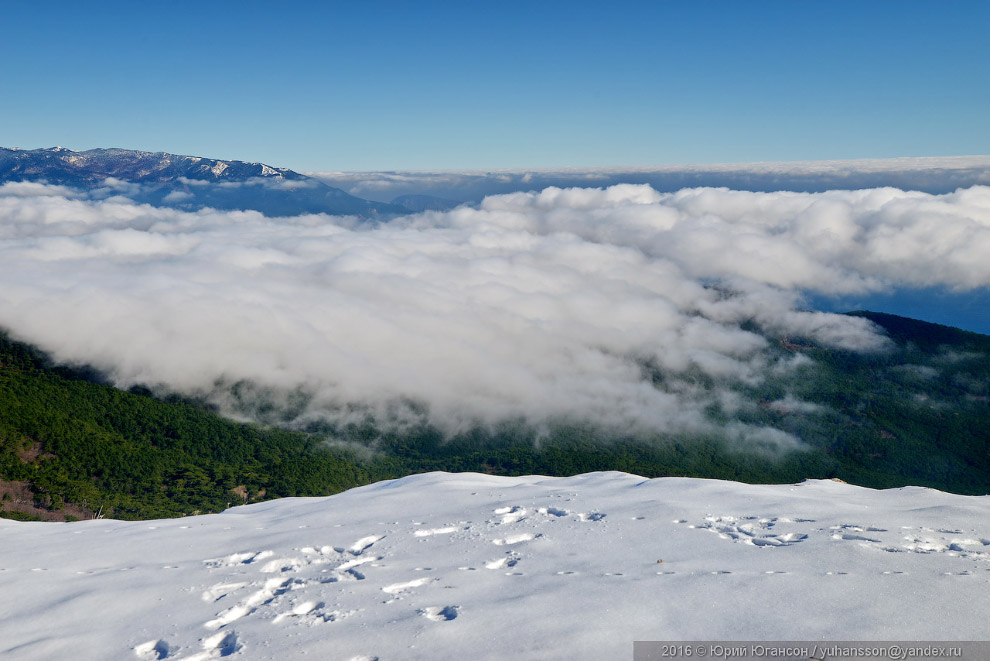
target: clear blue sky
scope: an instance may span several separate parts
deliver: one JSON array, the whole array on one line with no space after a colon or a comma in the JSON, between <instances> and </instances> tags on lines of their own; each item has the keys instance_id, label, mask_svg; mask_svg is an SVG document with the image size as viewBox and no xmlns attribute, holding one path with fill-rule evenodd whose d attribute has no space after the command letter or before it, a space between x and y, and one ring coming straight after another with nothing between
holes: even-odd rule
<instances>
[{"instance_id":1,"label":"clear blue sky","mask_svg":"<svg viewBox=\"0 0 990 661\"><path fill-rule=\"evenodd\" d=\"M37 0L0 5L0 145L33 148L60 144L74 149L113 146L265 162L298 170L472 168L657 164L976 154L990 154L990 3L984 1L654 2L469 2L175 2L50 2Z\"/></svg>"}]
</instances>

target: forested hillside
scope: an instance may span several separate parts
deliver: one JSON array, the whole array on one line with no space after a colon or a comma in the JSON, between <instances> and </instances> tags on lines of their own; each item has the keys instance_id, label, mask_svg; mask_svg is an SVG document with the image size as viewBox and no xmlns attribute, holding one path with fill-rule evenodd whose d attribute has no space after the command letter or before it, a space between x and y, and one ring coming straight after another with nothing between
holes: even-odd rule
<instances>
[{"instance_id":1,"label":"forested hillside","mask_svg":"<svg viewBox=\"0 0 990 661\"><path fill-rule=\"evenodd\" d=\"M990 494L990 336L886 314L858 312L884 328L895 344L891 351L865 354L823 348L801 338L778 339L776 351L809 357L802 369L772 378L738 393L753 405L735 412L732 419L792 433L803 441L804 449L784 454L768 454L720 436L629 438L603 437L598 429L560 427L540 439L523 429L507 429L444 441L435 432L386 436L383 442L395 470L483 470L512 475L532 473L567 475L596 470L622 470L646 476L681 475L758 482L785 482L834 477L875 489L917 484L963 494ZM724 412L713 410L711 416L730 421Z\"/></svg>"},{"instance_id":2,"label":"forested hillside","mask_svg":"<svg viewBox=\"0 0 990 661\"><path fill-rule=\"evenodd\" d=\"M852 483L881 488L913 484L966 494L990 493L990 337L894 316L859 312L885 328L897 349L869 355L825 349L797 338L778 340L777 352L803 354L811 360L799 371L739 392L755 405L734 414L736 420L789 432L804 441L804 449L774 456L739 446L718 435L691 437L620 437L594 428L560 425L546 434L512 425L445 438L435 429L389 431L367 426L314 428L303 432L233 422L193 403L114 389L86 370L54 366L32 347L0 337L0 515L18 518L77 518L100 515L121 518L167 517L211 511L262 498L329 494L378 479L429 470L566 475L598 470L620 470L647 476L682 475L760 482L785 482L817 477L837 477ZM331 439L373 448L363 459L326 442Z\"/></svg>"},{"instance_id":3,"label":"forested hillside","mask_svg":"<svg viewBox=\"0 0 990 661\"><path fill-rule=\"evenodd\" d=\"M230 505L261 498L334 493L369 481L369 473L344 454L321 447L317 438L294 432L235 423L187 403L162 401L91 382L85 372L48 367L43 357L30 348L2 337L0 341L0 477L8 481L27 481L38 505L58 511L68 502L90 511L118 518L151 518L221 510ZM6 510L13 510L10 496L4 503Z\"/></svg>"}]
</instances>

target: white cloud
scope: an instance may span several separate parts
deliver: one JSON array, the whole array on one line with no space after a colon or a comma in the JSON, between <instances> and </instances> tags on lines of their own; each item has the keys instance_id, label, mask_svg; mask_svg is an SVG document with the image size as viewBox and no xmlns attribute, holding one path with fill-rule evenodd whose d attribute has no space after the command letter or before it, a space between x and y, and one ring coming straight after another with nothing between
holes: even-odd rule
<instances>
[{"instance_id":1,"label":"white cloud","mask_svg":"<svg viewBox=\"0 0 990 661\"><path fill-rule=\"evenodd\" d=\"M425 417L450 432L478 422L522 420L539 427L561 420L585 420L629 431L712 431L704 409L733 401L727 389L801 366L801 359L778 358L765 338L743 327L753 323L773 334L859 350L880 350L886 341L863 319L801 310L801 290L841 294L924 283L962 288L990 286L990 231L990 187L937 196L886 189L853 192L759 194L707 188L663 195L644 185L603 189L554 189L489 198L479 207L420 214L378 224L318 215L271 219L252 211L190 213L115 200L85 201L54 194L55 188L0 188L0 324L65 361L90 363L109 372L121 385L146 383L186 393L209 393L219 404L230 403L230 385L249 381L242 394L286 399L302 391L309 399L300 416L338 419L369 413L396 423ZM784 432L735 424L723 431L738 442L766 448L794 447L798 441ZM686 373L705 375L716 386L703 390ZM644 365L654 366L658 383L644 376Z\"/></svg>"},{"instance_id":2,"label":"white cloud","mask_svg":"<svg viewBox=\"0 0 990 661\"><path fill-rule=\"evenodd\" d=\"M0 184L0 197L7 198L22 197L26 198L53 197L73 198L81 196L80 192L68 187L35 182L23 181L7 182Z\"/></svg>"},{"instance_id":3,"label":"white cloud","mask_svg":"<svg viewBox=\"0 0 990 661\"><path fill-rule=\"evenodd\" d=\"M806 162L754 163L597 168L566 168L519 170L405 171L361 172L318 172L310 174L354 195L387 202L401 195L424 194L465 202L477 202L489 195L541 190L548 187L606 187L623 183L647 184L658 190L671 191L695 187L726 187L737 190L819 192L840 189L861 189L889 187L933 193L943 193L976 185L990 185L990 156L955 156Z\"/></svg>"},{"instance_id":4,"label":"white cloud","mask_svg":"<svg viewBox=\"0 0 990 661\"><path fill-rule=\"evenodd\" d=\"M162 202L171 204L175 203L184 202L193 199L194 195L190 192L178 190L173 190L167 194L162 198Z\"/></svg>"}]
</instances>

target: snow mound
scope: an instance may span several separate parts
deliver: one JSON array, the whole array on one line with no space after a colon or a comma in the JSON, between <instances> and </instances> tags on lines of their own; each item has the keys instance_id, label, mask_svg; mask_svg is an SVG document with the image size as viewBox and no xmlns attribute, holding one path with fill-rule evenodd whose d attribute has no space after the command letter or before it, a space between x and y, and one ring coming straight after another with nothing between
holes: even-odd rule
<instances>
[{"instance_id":1,"label":"snow mound","mask_svg":"<svg viewBox=\"0 0 990 661\"><path fill-rule=\"evenodd\" d=\"M990 619L990 497L966 497L917 488L876 491L828 481L769 486L680 478L647 479L614 471L562 478L430 473L366 486L328 498L288 499L235 508L222 514L152 522L88 521L68 524L0 522L0 657L23 659L84 658L199 660L222 658L323 659L629 659L633 640L866 640L973 639Z\"/></svg>"}]
</instances>

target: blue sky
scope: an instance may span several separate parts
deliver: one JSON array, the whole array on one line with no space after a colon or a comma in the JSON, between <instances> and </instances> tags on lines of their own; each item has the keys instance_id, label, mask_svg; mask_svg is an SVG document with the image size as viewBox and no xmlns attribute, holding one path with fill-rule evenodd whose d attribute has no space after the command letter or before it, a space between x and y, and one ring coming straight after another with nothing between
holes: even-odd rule
<instances>
[{"instance_id":1,"label":"blue sky","mask_svg":"<svg viewBox=\"0 0 990 661\"><path fill-rule=\"evenodd\" d=\"M0 145L33 148L61 144L74 149L113 146L265 162L299 170L334 170L541 167L799 160L990 153L990 3L982 2L571 2L217 2L119 3L37 2L4 4L0 50Z\"/></svg>"}]
</instances>

